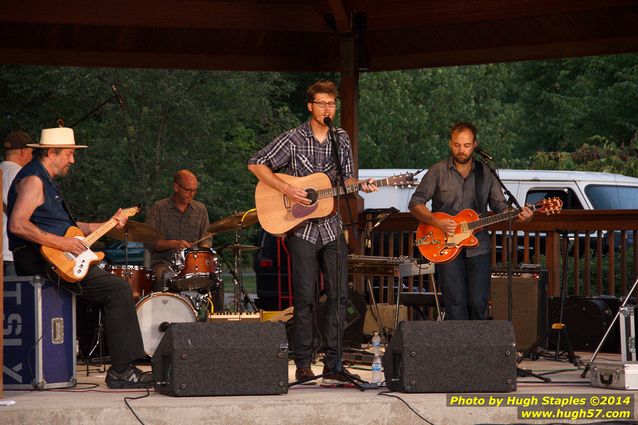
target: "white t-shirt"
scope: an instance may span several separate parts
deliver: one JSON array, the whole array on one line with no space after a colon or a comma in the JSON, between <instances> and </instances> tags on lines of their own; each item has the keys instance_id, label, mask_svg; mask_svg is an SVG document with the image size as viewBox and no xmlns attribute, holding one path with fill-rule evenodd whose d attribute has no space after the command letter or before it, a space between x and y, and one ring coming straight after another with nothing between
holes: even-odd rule
<instances>
[{"instance_id":1,"label":"white t-shirt","mask_svg":"<svg viewBox=\"0 0 638 425\"><path fill-rule=\"evenodd\" d=\"M0 169L2 170L3 192L3 203L6 205L10 187L17 173L21 170L22 166L10 161L2 161L0 164ZM3 210L3 261L13 261L13 255L8 246L7 223L8 219L6 215L6 211Z\"/></svg>"}]
</instances>

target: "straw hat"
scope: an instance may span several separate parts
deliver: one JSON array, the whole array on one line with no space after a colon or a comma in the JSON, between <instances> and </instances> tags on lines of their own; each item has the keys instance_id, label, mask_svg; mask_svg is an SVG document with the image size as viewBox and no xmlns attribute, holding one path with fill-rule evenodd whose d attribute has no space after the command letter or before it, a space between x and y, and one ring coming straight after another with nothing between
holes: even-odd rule
<instances>
[{"instance_id":1,"label":"straw hat","mask_svg":"<svg viewBox=\"0 0 638 425\"><path fill-rule=\"evenodd\" d=\"M87 148L87 145L76 145L74 137L73 129L64 127L60 127L41 130L40 144L28 144L27 146L34 148Z\"/></svg>"}]
</instances>

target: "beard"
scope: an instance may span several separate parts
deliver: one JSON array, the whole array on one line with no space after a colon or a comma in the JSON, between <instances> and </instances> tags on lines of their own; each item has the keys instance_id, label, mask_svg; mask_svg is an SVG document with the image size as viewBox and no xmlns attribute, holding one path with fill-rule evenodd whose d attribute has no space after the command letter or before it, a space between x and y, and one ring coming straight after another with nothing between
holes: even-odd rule
<instances>
[{"instance_id":1,"label":"beard","mask_svg":"<svg viewBox=\"0 0 638 425\"><path fill-rule=\"evenodd\" d=\"M472 158L471 155L467 156L460 156L454 155L453 157L455 162L460 164L464 164L468 163L471 159Z\"/></svg>"}]
</instances>

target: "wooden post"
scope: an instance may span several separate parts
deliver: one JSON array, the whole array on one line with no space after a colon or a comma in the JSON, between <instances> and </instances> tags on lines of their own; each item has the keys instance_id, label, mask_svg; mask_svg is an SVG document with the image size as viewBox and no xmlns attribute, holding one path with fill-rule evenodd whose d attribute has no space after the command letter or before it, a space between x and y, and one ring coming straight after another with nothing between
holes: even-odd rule
<instances>
[{"instance_id":1,"label":"wooden post","mask_svg":"<svg viewBox=\"0 0 638 425\"><path fill-rule=\"evenodd\" d=\"M341 34L340 41L341 72L340 89L340 127L347 131L350 137L352 147L355 175L358 176L359 162L358 100L359 94L358 80L359 76L358 67L356 59L356 41L355 36L349 33ZM353 220L358 220L360 214L363 210L363 200L357 193L349 201ZM348 242L353 253L358 255L363 254L364 249L361 234L357 240L354 235L350 235ZM355 286L361 286L363 282L355 282Z\"/></svg>"},{"instance_id":2,"label":"wooden post","mask_svg":"<svg viewBox=\"0 0 638 425\"><path fill-rule=\"evenodd\" d=\"M3 261L0 265L0 322L2 330L4 330L4 278ZM3 352L4 342L3 338L4 332L0 332L0 365L4 366ZM3 377L0 377L0 399L3 399ZM0 213L2 213L2 220L4 220L4 207L0 205ZM3 244L3 240L4 235L0 235L0 244ZM2 185L2 174L0 171L0 188Z\"/></svg>"}]
</instances>

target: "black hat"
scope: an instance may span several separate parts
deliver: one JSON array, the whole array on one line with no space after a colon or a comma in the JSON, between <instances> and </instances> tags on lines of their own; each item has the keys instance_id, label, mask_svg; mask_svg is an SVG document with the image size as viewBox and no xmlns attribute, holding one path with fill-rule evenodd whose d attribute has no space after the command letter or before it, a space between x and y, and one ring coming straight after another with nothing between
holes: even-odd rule
<instances>
[{"instance_id":1,"label":"black hat","mask_svg":"<svg viewBox=\"0 0 638 425\"><path fill-rule=\"evenodd\" d=\"M4 149L6 150L19 149L26 148L28 144L32 144L34 143L28 134L22 131L13 131L5 138L4 143Z\"/></svg>"}]
</instances>

